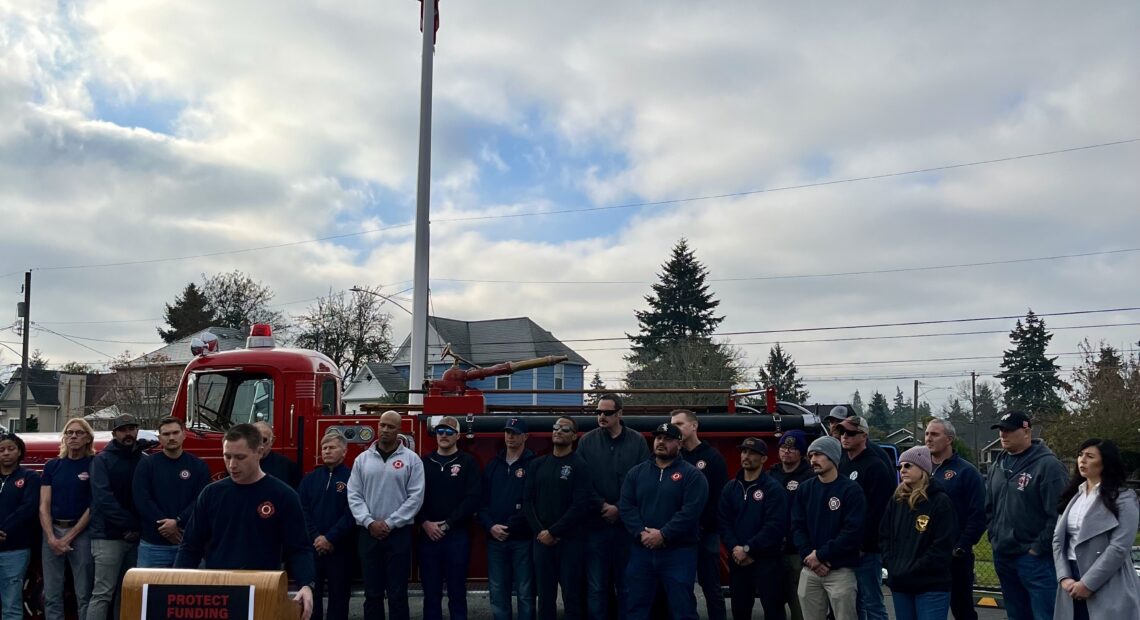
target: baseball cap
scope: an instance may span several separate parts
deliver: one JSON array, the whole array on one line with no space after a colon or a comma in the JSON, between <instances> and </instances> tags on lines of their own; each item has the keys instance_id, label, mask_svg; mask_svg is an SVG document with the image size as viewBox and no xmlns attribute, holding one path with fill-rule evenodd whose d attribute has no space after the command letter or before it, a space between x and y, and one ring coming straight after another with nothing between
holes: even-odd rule
<instances>
[{"instance_id":1,"label":"baseball cap","mask_svg":"<svg viewBox=\"0 0 1140 620\"><path fill-rule=\"evenodd\" d=\"M128 426L139 426L137 419L132 414L122 414L114 419L113 423L112 430L118 430L121 428Z\"/></svg>"},{"instance_id":2,"label":"baseball cap","mask_svg":"<svg viewBox=\"0 0 1140 620\"><path fill-rule=\"evenodd\" d=\"M1008 431L1023 428L1031 428L1032 426L1030 419L1024 412L1013 410L1005 413L996 424L992 425L990 429L999 429Z\"/></svg>"},{"instance_id":3,"label":"baseball cap","mask_svg":"<svg viewBox=\"0 0 1140 620\"><path fill-rule=\"evenodd\" d=\"M433 428L434 431L440 428L449 428L457 432L460 430L459 423L457 419L451 416L446 416L441 419Z\"/></svg>"},{"instance_id":4,"label":"baseball cap","mask_svg":"<svg viewBox=\"0 0 1140 620\"><path fill-rule=\"evenodd\" d=\"M738 445L738 449L748 449L763 455L767 455L767 446L763 440L755 437L747 437Z\"/></svg>"},{"instance_id":5,"label":"baseball cap","mask_svg":"<svg viewBox=\"0 0 1140 620\"><path fill-rule=\"evenodd\" d=\"M663 436L673 439L681 440L681 433L678 427L669 423L664 423L655 428L652 434L654 437Z\"/></svg>"},{"instance_id":6,"label":"baseball cap","mask_svg":"<svg viewBox=\"0 0 1140 620\"><path fill-rule=\"evenodd\" d=\"M505 431L510 431L519 434L524 434L528 432L528 426L525 420L515 417L508 420L503 429Z\"/></svg>"},{"instance_id":7,"label":"baseball cap","mask_svg":"<svg viewBox=\"0 0 1140 620\"><path fill-rule=\"evenodd\" d=\"M860 431L864 433L869 433L869 426L865 418L858 416L850 416L839 423L842 428L849 431Z\"/></svg>"},{"instance_id":8,"label":"baseball cap","mask_svg":"<svg viewBox=\"0 0 1140 620\"><path fill-rule=\"evenodd\" d=\"M843 420L847 418L849 414L847 407L842 405L839 405L832 408L826 418L831 419Z\"/></svg>"}]
</instances>

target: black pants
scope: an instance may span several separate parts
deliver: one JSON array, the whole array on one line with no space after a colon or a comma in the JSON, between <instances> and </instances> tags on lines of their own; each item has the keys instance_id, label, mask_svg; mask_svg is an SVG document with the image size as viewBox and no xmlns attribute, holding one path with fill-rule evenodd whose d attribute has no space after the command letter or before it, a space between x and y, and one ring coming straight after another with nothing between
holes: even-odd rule
<instances>
[{"instance_id":1,"label":"black pants","mask_svg":"<svg viewBox=\"0 0 1140 620\"><path fill-rule=\"evenodd\" d=\"M781 556L766 558L758 558L750 565L742 567L730 559L729 565L731 609L734 620L742 620L751 618L755 599L758 595L763 609L765 620L785 620L784 579L783 561Z\"/></svg>"},{"instance_id":2,"label":"black pants","mask_svg":"<svg viewBox=\"0 0 1140 620\"><path fill-rule=\"evenodd\" d=\"M977 620L978 616L975 609L973 592L974 584L974 554L971 552L961 557L953 557L951 564L951 574L952 580L950 606L955 620Z\"/></svg>"},{"instance_id":3,"label":"black pants","mask_svg":"<svg viewBox=\"0 0 1140 620\"><path fill-rule=\"evenodd\" d=\"M1073 599L1073 620L1090 620L1087 604L1087 600L1077 600ZM1074 561L1070 560L1068 561L1072 578L1078 581L1082 578L1077 563Z\"/></svg>"},{"instance_id":4,"label":"black pants","mask_svg":"<svg viewBox=\"0 0 1140 620\"><path fill-rule=\"evenodd\" d=\"M584 609L585 582L584 549L584 541L563 539L553 546L548 546L536 540L534 544L533 555L536 588L538 600L538 620L555 620L557 605L556 597L559 586L561 586L565 620L578 620L585 618Z\"/></svg>"},{"instance_id":5,"label":"black pants","mask_svg":"<svg viewBox=\"0 0 1140 620\"><path fill-rule=\"evenodd\" d=\"M358 545L365 591L364 616L365 620L385 620L384 597L388 597L388 610L393 620L409 620L408 583L411 571L411 526L405 526L392 531L386 538L379 540L370 535L366 529L358 533Z\"/></svg>"},{"instance_id":6,"label":"black pants","mask_svg":"<svg viewBox=\"0 0 1140 620\"><path fill-rule=\"evenodd\" d=\"M311 620L347 620L351 593L351 570L355 555L352 549L343 549L338 547L333 553L315 556L316 577L313 595L314 605ZM322 597L327 593L328 599L327 615L324 611Z\"/></svg>"},{"instance_id":7,"label":"black pants","mask_svg":"<svg viewBox=\"0 0 1140 620\"><path fill-rule=\"evenodd\" d=\"M726 620L725 602L720 577L720 538L718 534L702 532L698 546L697 567L697 582L700 586L705 597L708 620Z\"/></svg>"}]
</instances>

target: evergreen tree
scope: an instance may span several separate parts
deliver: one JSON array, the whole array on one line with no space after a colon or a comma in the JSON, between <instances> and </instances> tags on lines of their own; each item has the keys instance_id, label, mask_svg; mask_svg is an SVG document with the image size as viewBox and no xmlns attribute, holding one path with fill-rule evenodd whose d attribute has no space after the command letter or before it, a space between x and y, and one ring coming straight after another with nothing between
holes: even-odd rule
<instances>
[{"instance_id":1,"label":"evergreen tree","mask_svg":"<svg viewBox=\"0 0 1140 620\"><path fill-rule=\"evenodd\" d=\"M1094 347L1086 340L1079 345L1083 360L1074 373L1075 390L1070 411L1059 416L1055 423L1045 429L1045 437L1051 447L1060 455L1074 454L1080 442L1089 437L1108 439L1116 443L1130 471L1140 465L1140 435L1136 431L1136 421L1140 419L1140 387L1137 358L1133 357L1124 358L1115 348L1102 343Z\"/></svg>"},{"instance_id":2,"label":"evergreen tree","mask_svg":"<svg viewBox=\"0 0 1140 620\"><path fill-rule=\"evenodd\" d=\"M864 410L862 398L859 391L860 390L856 390L852 396L851 401L851 406L853 410L855 415L860 416L864 416Z\"/></svg>"},{"instance_id":3,"label":"evergreen tree","mask_svg":"<svg viewBox=\"0 0 1140 620\"><path fill-rule=\"evenodd\" d=\"M1024 321L1018 320L1009 337L1014 348L1005 351L1001 365L1002 372L995 376L1000 379L1005 390L1006 403L1010 409L1019 409L1033 416L1051 416L1062 411L1063 402L1056 390L1070 391L1072 387L1059 377L1056 357L1048 358L1045 352L1053 335L1046 330L1042 319L1029 310Z\"/></svg>"},{"instance_id":4,"label":"evergreen tree","mask_svg":"<svg viewBox=\"0 0 1140 620\"><path fill-rule=\"evenodd\" d=\"M30 355L28 361L29 368L32 370L46 370L49 363L49 360L45 357L39 349L35 349Z\"/></svg>"},{"instance_id":5,"label":"evergreen tree","mask_svg":"<svg viewBox=\"0 0 1140 620\"><path fill-rule=\"evenodd\" d=\"M593 406L596 406L602 394L601 391L606 390L606 386L599 373L596 369L589 385L589 389L597 391L586 395L586 404Z\"/></svg>"},{"instance_id":6,"label":"evergreen tree","mask_svg":"<svg viewBox=\"0 0 1140 620\"><path fill-rule=\"evenodd\" d=\"M900 388L896 385L896 393L890 415L890 424L892 428L911 425L913 421L913 410L911 402L906 397Z\"/></svg>"},{"instance_id":7,"label":"evergreen tree","mask_svg":"<svg viewBox=\"0 0 1140 620\"><path fill-rule=\"evenodd\" d=\"M876 390L873 393L867 412L867 417L869 425L873 428L883 429L888 427L890 422L890 406L885 396Z\"/></svg>"},{"instance_id":8,"label":"evergreen tree","mask_svg":"<svg viewBox=\"0 0 1140 620\"><path fill-rule=\"evenodd\" d=\"M196 333L212 325L215 319L206 297L194 283L189 283L172 304L165 304L164 319L170 329L156 328L163 341L167 343L171 343Z\"/></svg>"},{"instance_id":9,"label":"evergreen tree","mask_svg":"<svg viewBox=\"0 0 1140 620\"><path fill-rule=\"evenodd\" d=\"M757 389L775 388L777 399L798 404L804 404L808 399L810 395L805 388L792 356L782 349L778 343L771 348L766 364L758 370Z\"/></svg>"}]
</instances>

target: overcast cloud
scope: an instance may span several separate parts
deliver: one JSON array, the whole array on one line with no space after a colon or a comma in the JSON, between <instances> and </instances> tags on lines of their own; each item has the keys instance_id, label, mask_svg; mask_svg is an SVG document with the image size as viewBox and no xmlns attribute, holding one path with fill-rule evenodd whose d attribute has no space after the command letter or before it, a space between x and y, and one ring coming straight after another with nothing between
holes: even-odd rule
<instances>
[{"instance_id":1,"label":"overcast cloud","mask_svg":"<svg viewBox=\"0 0 1140 620\"><path fill-rule=\"evenodd\" d=\"M715 280L892 269L1140 248L1140 142L878 180L653 206L564 214L554 212L777 188L1001 158L1140 138L1140 7L1135 2L898 4L624 2L444 2L435 62L432 260L434 314L465 320L526 315L566 340L619 336L637 329L633 315L676 239L685 236ZM101 363L127 349L140 352L159 346L153 321L186 283L237 268L272 286L284 311L298 314L317 296L356 285L384 285L389 294L410 287L416 174L420 49L416 3L407 0L206 2L0 0L0 305L12 320L24 269L33 268L33 320L91 348L36 330L32 341L50 360ZM1140 306L1136 290L1140 251L1059 260L917 272L711 283L728 332L988 316ZM907 377L995 371L998 360L871 364L865 362L1000 355L1008 338L995 335L788 344L816 401L830 402L911 385ZM975 330L1009 331L1012 320L939 326L731 336L756 365L774 341ZM1071 353L1083 337L1129 348L1140 340L1140 326L1057 330L1052 351ZM622 341L571 343L613 384L624 369ZM1047 318L1050 327L1140 322L1140 311ZM333 239L241 253L224 252L329 237ZM194 259L79 268L205 254ZM929 377L929 386L952 386L955 377ZM394 314L398 340L411 322ZM0 344L0 365L19 359ZM530 281L619 282L541 285ZM0 340L17 349L11 329Z\"/></svg>"}]
</instances>

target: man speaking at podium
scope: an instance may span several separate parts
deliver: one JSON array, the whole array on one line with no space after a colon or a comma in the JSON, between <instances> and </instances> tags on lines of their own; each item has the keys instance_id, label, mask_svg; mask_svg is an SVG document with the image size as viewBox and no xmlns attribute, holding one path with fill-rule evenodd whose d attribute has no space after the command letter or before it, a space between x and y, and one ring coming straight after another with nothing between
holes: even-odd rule
<instances>
[{"instance_id":1,"label":"man speaking at podium","mask_svg":"<svg viewBox=\"0 0 1140 620\"><path fill-rule=\"evenodd\" d=\"M297 493L285 483L264 473L260 466L259 453L262 437L257 428L249 424L239 424L227 430L223 442L223 458L230 477L208 485L197 499L175 561L175 568L218 570L280 570L282 556L286 558L289 575L300 587L294 599L302 608L302 620L309 620L313 606L312 586L315 576L313 550L307 535L303 510Z\"/></svg>"}]
</instances>

